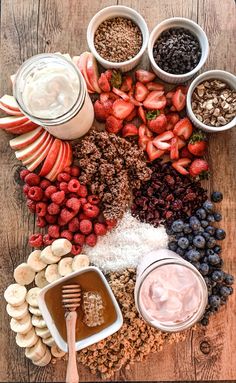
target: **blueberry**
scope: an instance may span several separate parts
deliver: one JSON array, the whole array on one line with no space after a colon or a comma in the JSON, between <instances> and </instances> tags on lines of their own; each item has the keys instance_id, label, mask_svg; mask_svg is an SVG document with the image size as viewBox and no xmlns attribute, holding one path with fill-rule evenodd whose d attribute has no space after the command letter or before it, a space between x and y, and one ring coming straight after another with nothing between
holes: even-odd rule
<instances>
[{"instance_id":1,"label":"blueberry","mask_svg":"<svg viewBox=\"0 0 236 383\"><path fill-rule=\"evenodd\" d=\"M193 243L193 238L194 238L192 234L189 234L187 237L190 245L191 244Z\"/></svg>"},{"instance_id":2,"label":"blueberry","mask_svg":"<svg viewBox=\"0 0 236 383\"><path fill-rule=\"evenodd\" d=\"M230 295L231 293L230 289L226 286L222 286L220 289L220 295L226 297Z\"/></svg>"},{"instance_id":3,"label":"blueberry","mask_svg":"<svg viewBox=\"0 0 236 383\"><path fill-rule=\"evenodd\" d=\"M181 237L178 241L178 246L183 249L187 249L189 245L189 242L187 238L185 237Z\"/></svg>"},{"instance_id":4,"label":"blueberry","mask_svg":"<svg viewBox=\"0 0 236 383\"><path fill-rule=\"evenodd\" d=\"M211 279L208 277L204 276L204 279L206 284L208 288L211 288L212 282L211 284Z\"/></svg>"},{"instance_id":5,"label":"blueberry","mask_svg":"<svg viewBox=\"0 0 236 383\"><path fill-rule=\"evenodd\" d=\"M215 227L212 226L208 226L205 228L205 232L209 233L212 237L213 236L215 232Z\"/></svg>"},{"instance_id":6,"label":"blueberry","mask_svg":"<svg viewBox=\"0 0 236 383\"><path fill-rule=\"evenodd\" d=\"M198 250L200 254L200 255L202 259L205 255L205 249L199 249L198 247Z\"/></svg>"},{"instance_id":7,"label":"blueberry","mask_svg":"<svg viewBox=\"0 0 236 383\"><path fill-rule=\"evenodd\" d=\"M207 221L210 223L215 222L215 219L213 214L209 214L207 217Z\"/></svg>"},{"instance_id":8,"label":"blueberry","mask_svg":"<svg viewBox=\"0 0 236 383\"><path fill-rule=\"evenodd\" d=\"M199 270L201 274L205 276L206 275L208 274L209 270L209 265L206 263L201 263L200 266Z\"/></svg>"},{"instance_id":9,"label":"blueberry","mask_svg":"<svg viewBox=\"0 0 236 383\"><path fill-rule=\"evenodd\" d=\"M211 237L209 233L205 232L201 234L203 235L203 237L207 240L209 240L210 236Z\"/></svg>"},{"instance_id":10,"label":"blueberry","mask_svg":"<svg viewBox=\"0 0 236 383\"><path fill-rule=\"evenodd\" d=\"M188 250L185 255L186 255L187 259L192 262L196 262L199 261L200 257L200 255L199 251L192 249L193 250Z\"/></svg>"},{"instance_id":11,"label":"blueberry","mask_svg":"<svg viewBox=\"0 0 236 383\"><path fill-rule=\"evenodd\" d=\"M222 229L218 229L217 227L215 234L215 238L218 240L223 240L226 236L226 234L224 230Z\"/></svg>"},{"instance_id":12,"label":"blueberry","mask_svg":"<svg viewBox=\"0 0 236 383\"><path fill-rule=\"evenodd\" d=\"M182 248L178 247L177 246L176 252L178 255L183 256L184 256L185 252Z\"/></svg>"},{"instance_id":13,"label":"blueberry","mask_svg":"<svg viewBox=\"0 0 236 383\"><path fill-rule=\"evenodd\" d=\"M204 228L200 227L198 230L194 230L193 233L195 235L199 235L204 233Z\"/></svg>"},{"instance_id":14,"label":"blueberry","mask_svg":"<svg viewBox=\"0 0 236 383\"><path fill-rule=\"evenodd\" d=\"M207 200L203 203L203 207L207 213L212 213L213 211L213 205L211 201Z\"/></svg>"},{"instance_id":15,"label":"blueberry","mask_svg":"<svg viewBox=\"0 0 236 383\"><path fill-rule=\"evenodd\" d=\"M201 221L201 225L204 229L205 228L208 226L208 221L204 220Z\"/></svg>"},{"instance_id":16,"label":"blueberry","mask_svg":"<svg viewBox=\"0 0 236 383\"><path fill-rule=\"evenodd\" d=\"M210 237L207 241L206 243L206 247L211 249L212 248L216 245L216 241L214 237Z\"/></svg>"},{"instance_id":17,"label":"blueberry","mask_svg":"<svg viewBox=\"0 0 236 383\"><path fill-rule=\"evenodd\" d=\"M166 231L167 235L171 236L172 235L174 234L173 230L171 228L167 228Z\"/></svg>"},{"instance_id":18,"label":"blueberry","mask_svg":"<svg viewBox=\"0 0 236 383\"><path fill-rule=\"evenodd\" d=\"M191 263L198 271L200 268L200 262L191 262Z\"/></svg>"},{"instance_id":19,"label":"blueberry","mask_svg":"<svg viewBox=\"0 0 236 383\"><path fill-rule=\"evenodd\" d=\"M212 254L208 256L208 261L211 265L215 265L219 264L221 259L220 259L219 255L215 254Z\"/></svg>"},{"instance_id":20,"label":"blueberry","mask_svg":"<svg viewBox=\"0 0 236 383\"><path fill-rule=\"evenodd\" d=\"M228 285L232 285L234 283L234 279L233 275L232 275L225 273L224 280L224 282Z\"/></svg>"},{"instance_id":21,"label":"blueberry","mask_svg":"<svg viewBox=\"0 0 236 383\"><path fill-rule=\"evenodd\" d=\"M213 272L211 276L212 280L216 282L222 282L224 277L224 273L222 271L218 270L217 270Z\"/></svg>"},{"instance_id":22,"label":"blueberry","mask_svg":"<svg viewBox=\"0 0 236 383\"><path fill-rule=\"evenodd\" d=\"M215 212L214 215L215 222L216 221L218 222L222 220L222 216L219 212Z\"/></svg>"},{"instance_id":23,"label":"blueberry","mask_svg":"<svg viewBox=\"0 0 236 383\"><path fill-rule=\"evenodd\" d=\"M178 247L176 242L172 241L170 243L169 241L168 247L169 249L175 252L177 250L177 246Z\"/></svg>"},{"instance_id":24,"label":"blueberry","mask_svg":"<svg viewBox=\"0 0 236 383\"><path fill-rule=\"evenodd\" d=\"M190 226L193 230L197 230L201 227L200 222L197 217L193 216L191 218L190 216L189 222Z\"/></svg>"},{"instance_id":25,"label":"blueberry","mask_svg":"<svg viewBox=\"0 0 236 383\"><path fill-rule=\"evenodd\" d=\"M220 245L216 245L216 247L215 245L213 249L215 253L220 254L222 250L222 247Z\"/></svg>"},{"instance_id":26,"label":"blueberry","mask_svg":"<svg viewBox=\"0 0 236 383\"><path fill-rule=\"evenodd\" d=\"M178 233L176 233L175 236L176 241L177 240L183 237L184 237L184 233L182 232Z\"/></svg>"},{"instance_id":27,"label":"blueberry","mask_svg":"<svg viewBox=\"0 0 236 383\"><path fill-rule=\"evenodd\" d=\"M201 320L201 324L204 326L207 326L209 323L209 319L205 317Z\"/></svg>"},{"instance_id":28,"label":"blueberry","mask_svg":"<svg viewBox=\"0 0 236 383\"><path fill-rule=\"evenodd\" d=\"M197 218L201 220L204 220L206 217L206 211L202 208L198 209L195 213Z\"/></svg>"},{"instance_id":29,"label":"blueberry","mask_svg":"<svg viewBox=\"0 0 236 383\"><path fill-rule=\"evenodd\" d=\"M213 249L208 249L207 248L206 253L207 256L215 254Z\"/></svg>"},{"instance_id":30,"label":"blueberry","mask_svg":"<svg viewBox=\"0 0 236 383\"><path fill-rule=\"evenodd\" d=\"M186 234L190 234L192 231L192 230L189 224L184 224L183 232Z\"/></svg>"},{"instance_id":31,"label":"blueberry","mask_svg":"<svg viewBox=\"0 0 236 383\"><path fill-rule=\"evenodd\" d=\"M218 191L214 192L211 194L211 200L214 202L221 202L223 198L223 194L220 192L216 192Z\"/></svg>"},{"instance_id":32,"label":"blueberry","mask_svg":"<svg viewBox=\"0 0 236 383\"><path fill-rule=\"evenodd\" d=\"M206 246L205 245L206 242L204 237L200 235L198 235L194 237L193 242L194 246L196 246L198 248L202 249Z\"/></svg>"},{"instance_id":33,"label":"blueberry","mask_svg":"<svg viewBox=\"0 0 236 383\"><path fill-rule=\"evenodd\" d=\"M218 308L220 305L221 301L220 297L216 295L211 295L213 296L210 296L208 300L209 304L212 308Z\"/></svg>"},{"instance_id":34,"label":"blueberry","mask_svg":"<svg viewBox=\"0 0 236 383\"><path fill-rule=\"evenodd\" d=\"M230 285L228 288L230 292L230 295L233 294L233 289Z\"/></svg>"},{"instance_id":35,"label":"blueberry","mask_svg":"<svg viewBox=\"0 0 236 383\"><path fill-rule=\"evenodd\" d=\"M204 256L202 260L203 263L208 263L208 257L206 256Z\"/></svg>"},{"instance_id":36,"label":"blueberry","mask_svg":"<svg viewBox=\"0 0 236 383\"><path fill-rule=\"evenodd\" d=\"M221 305L225 305L227 303L228 297L229 296L222 296L221 299Z\"/></svg>"},{"instance_id":37,"label":"blueberry","mask_svg":"<svg viewBox=\"0 0 236 383\"><path fill-rule=\"evenodd\" d=\"M173 222L171 228L174 231L172 232L176 232L177 233L182 231L183 229L184 224L182 220L177 220Z\"/></svg>"}]
</instances>

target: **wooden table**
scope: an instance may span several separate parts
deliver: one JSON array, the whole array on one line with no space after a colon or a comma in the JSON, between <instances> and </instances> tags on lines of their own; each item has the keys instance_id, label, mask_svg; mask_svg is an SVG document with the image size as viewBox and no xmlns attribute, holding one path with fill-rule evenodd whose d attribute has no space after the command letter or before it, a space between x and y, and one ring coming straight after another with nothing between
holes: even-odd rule
<instances>
[{"instance_id":1,"label":"wooden table","mask_svg":"<svg viewBox=\"0 0 236 383\"><path fill-rule=\"evenodd\" d=\"M0 95L12 92L9 76L14 73L22 62L37 53L61 51L76 55L87 49L86 30L89 20L101 8L118 3L133 7L143 15L147 22L150 30L159 22L166 18L177 16L187 17L199 23L207 33L210 45L210 56L204 69L223 69L236 73L235 41L236 35L236 9L234 0L170 0L134 1L90 0L86 1L74 0L1 0L1 66ZM160 353L149 357L146 362L136 364L129 370L122 369L113 379L117 381L147 381L236 380L236 300L234 295L227 306L211 320L209 327L195 332L189 331L185 342L167 347ZM8 144L9 136L0 131L0 170L0 197L1 270L0 281L1 294L13 280L13 269L21 262L25 260L29 251L27 244L28 235L34 231L35 223L33 216L29 214L22 194L22 187L18 184L17 169L19 164ZM224 218L222 224L227 232L227 238L224 242L224 251L225 269L236 275L236 268L233 259L236 250L235 241L236 207L235 202L236 129L210 136L209 158L211 177L207 184L209 191L220 189L224 194L224 202L219 206ZM65 365L62 361L44 368L37 368L25 358L23 350L16 346L14 334L9 330L9 318L5 311L5 303L2 298L1 309L0 350L0 381L9 382L57 382L65 380ZM80 368L81 381L99 381L98 377L91 376L85 368ZM143 66L148 62L144 57Z\"/></svg>"}]
</instances>

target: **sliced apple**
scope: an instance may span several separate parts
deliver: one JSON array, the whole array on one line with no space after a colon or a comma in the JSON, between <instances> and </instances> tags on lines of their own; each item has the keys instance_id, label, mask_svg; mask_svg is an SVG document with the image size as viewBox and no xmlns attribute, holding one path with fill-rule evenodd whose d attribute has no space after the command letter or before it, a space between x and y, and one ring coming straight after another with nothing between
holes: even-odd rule
<instances>
[{"instance_id":1,"label":"sliced apple","mask_svg":"<svg viewBox=\"0 0 236 383\"><path fill-rule=\"evenodd\" d=\"M22 149L15 152L16 158L20 160L23 160L32 155L39 147L43 145L49 134L47 131L44 131L34 142L25 148Z\"/></svg>"},{"instance_id":2,"label":"sliced apple","mask_svg":"<svg viewBox=\"0 0 236 383\"><path fill-rule=\"evenodd\" d=\"M0 128L3 129L11 128L18 127L18 126L23 124L30 120L25 116L18 117L12 116L8 117L10 116L6 117L0 118Z\"/></svg>"},{"instance_id":3,"label":"sliced apple","mask_svg":"<svg viewBox=\"0 0 236 383\"><path fill-rule=\"evenodd\" d=\"M20 125L17 127L4 129L6 130L6 132L14 134L23 134L34 130L34 129L39 126L35 123L29 120L25 123L21 125Z\"/></svg>"},{"instance_id":4,"label":"sliced apple","mask_svg":"<svg viewBox=\"0 0 236 383\"><path fill-rule=\"evenodd\" d=\"M8 109L10 109L16 111L20 111L19 107L14 97L14 96L9 95L5 95L0 98L0 103Z\"/></svg>"},{"instance_id":5,"label":"sliced apple","mask_svg":"<svg viewBox=\"0 0 236 383\"><path fill-rule=\"evenodd\" d=\"M64 160L64 156L66 147L63 141L61 141L61 143L58 155L54 164L51 170L45 177L46 178L51 181L55 180L57 173L58 175L58 170L61 166L61 164Z\"/></svg>"},{"instance_id":6,"label":"sliced apple","mask_svg":"<svg viewBox=\"0 0 236 383\"><path fill-rule=\"evenodd\" d=\"M43 130L43 128L41 127L37 127L37 128L31 131L14 138L13 139L9 141L11 148L16 150L19 149L26 147L32 143L42 134Z\"/></svg>"},{"instance_id":7,"label":"sliced apple","mask_svg":"<svg viewBox=\"0 0 236 383\"><path fill-rule=\"evenodd\" d=\"M39 175L43 177L44 176L45 176L50 172L54 165L56 160L59 155L60 149L62 145L62 141L59 139L55 139L48 154L40 171Z\"/></svg>"},{"instance_id":8,"label":"sliced apple","mask_svg":"<svg viewBox=\"0 0 236 383\"><path fill-rule=\"evenodd\" d=\"M87 52L83 52L80 56L74 56L72 59L73 63L77 66L84 78L86 83L88 92L90 93L94 93L95 91L90 83L88 78L86 69L87 65L87 61L88 55L91 53Z\"/></svg>"},{"instance_id":9,"label":"sliced apple","mask_svg":"<svg viewBox=\"0 0 236 383\"><path fill-rule=\"evenodd\" d=\"M72 159L73 155L72 148L71 144L68 142L65 143L68 145L68 148L67 161L64 168L71 165L72 163Z\"/></svg>"},{"instance_id":10,"label":"sliced apple","mask_svg":"<svg viewBox=\"0 0 236 383\"><path fill-rule=\"evenodd\" d=\"M6 114L14 116L23 116L23 113L20 111L18 111L11 109L6 108L0 101L0 109L6 113Z\"/></svg>"},{"instance_id":11,"label":"sliced apple","mask_svg":"<svg viewBox=\"0 0 236 383\"><path fill-rule=\"evenodd\" d=\"M99 79L97 63L95 58L92 53L89 53L88 57L87 58L86 70L89 81L89 82L94 90L98 93L101 93L101 90L98 84L98 77Z\"/></svg>"},{"instance_id":12,"label":"sliced apple","mask_svg":"<svg viewBox=\"0 0 236 383\"><path fill-rule=\"evenodd\" d=\"M44 150L48 145L50 142L52 137L49 133L46 139L40 147L28 157L22 160L23 165L29 164L30 163L37 159L37 158Z\"/></svg>"},{"instance_id":13,"label":"sliced apple","mask_svg":"<svg viewBox=\"0 0 236 383\"><path fill-rule=\"evenodd\" d=\"M51 136L49 141L47 145L38 157L32 162L26 165L27 169L30 171L34 171L43 161L46 157L51 148L52 144L53 144L54 138Z\"/></svg>"}]
</instances>

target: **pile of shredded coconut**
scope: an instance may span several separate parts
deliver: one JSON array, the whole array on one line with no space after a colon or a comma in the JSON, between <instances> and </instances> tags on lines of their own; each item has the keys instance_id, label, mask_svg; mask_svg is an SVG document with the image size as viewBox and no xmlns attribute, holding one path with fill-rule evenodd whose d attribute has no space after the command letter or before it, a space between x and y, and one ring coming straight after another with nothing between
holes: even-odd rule
<instances>
[{"instance_id":1,"label":"pile of shredded coconut","mask_svg":"<svg viewBox=\"0 0 236 383\"><path fill-rule=\"evenodd\" d=\"M149 224L140 222L132 216L130 212L126 212L117 227L104 236L98 238L98 241L95 247L86 247L84 252L88 255L91 263L100 268L105 272L116 271L121 271L126 268L136 268L141 257L153 250L163 248L167 248L168 241L168 237L164 226L155 227Z\"/></svg>"}]
</instances>

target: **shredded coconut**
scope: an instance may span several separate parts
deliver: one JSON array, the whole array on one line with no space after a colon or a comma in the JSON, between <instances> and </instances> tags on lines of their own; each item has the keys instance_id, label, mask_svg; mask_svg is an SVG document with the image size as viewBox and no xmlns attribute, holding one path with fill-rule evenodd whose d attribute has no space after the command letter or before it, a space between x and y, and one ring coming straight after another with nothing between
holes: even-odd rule
<instances>
[{"instance_id":1,"label":"shredded coconut","mask_svg":"<svg viewBox=\"0 0 236 383\"><path fill-rule=\"evenodd\" d=\"M153 250L163 248L167 248L168 241L168 237L164 226L160 226L157 228L149 224L140 222L132 216L130 212L126 212L116 228L115 228L106 235L98 238L98 241L95 247L90 247L86 246L85 252L89 257L91 263L100 268L105 272L116 271L121 271L126 268L136 268L141 257Z\"/></svg>"}]
</instances>

